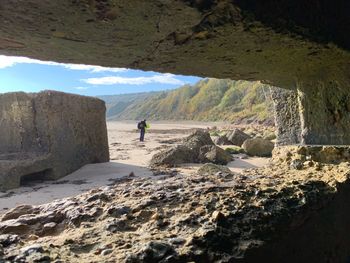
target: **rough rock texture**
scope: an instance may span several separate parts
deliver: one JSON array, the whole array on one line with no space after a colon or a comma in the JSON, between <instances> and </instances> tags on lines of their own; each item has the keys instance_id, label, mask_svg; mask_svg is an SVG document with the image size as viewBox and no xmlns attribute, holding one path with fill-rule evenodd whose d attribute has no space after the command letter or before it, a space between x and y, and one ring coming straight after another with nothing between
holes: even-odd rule
<instances>
[{"instance_id":1,"label":"rough rock texture","mask_svg":"<svg viewBox=\"0 0 350 263\"><path fill-rule=\"evenodd\" d=\"M331 81L326 85L316 82L308 84L299 84L297 91L289 91L272 87L272 96L275 106L275 120L277 128L278 139L276 143L279 145L288 145L300 143L306 144L343 145L350 144L350 136L348 129L350 122L350 95L349 90L339 88L340 84L336 81ZM313 89L307 88L307 86L318 87L318 89Z\"/></svg>"},{"instance_id":2,"label":"rough rock texture","mask_svg":"<svg viewBox=\"0 0 350 263\"><path fill-rule=\"evenodd\" d=\"M313 165L313 162L332 164L338 164L344 162L350 162L350 150L349 146L313 146L295 145L286 147L283 146L275 147L273 151L273 157L271 161L274 162L276 161L279 162L283 161L290 162L297 159L302 161L307 165Z\"/></svg>"},{"instance_id":3,"label":"rough rock texture","mask_svg":"<svg viewBox=\"0 0 350 263\"><path fill-rule=\"evenodd\" d=\"M164 150L154 155L151 160L151 166L157 166L162 165L175 166L184 163L191 163L196 162L195 157L196 157L194 153L191 149L184 145L178 145L168 149Z\"/></svg>"},{"instance_id":4,"label":"rough rock texture","mask_svg":"<svg viewBox=\"0 0 350 263\"><path fill-rule=\"evenodd\" d=\"M350 38L348 33L350 4L347 0L330 1L318 0L306 2L302 0L284 0L277 3L273 0L223 0L219 1L209 0L202 1L184 0L177 1L141 0L109 0L103 1L85 0L40 1L34 0L23 1L1 0L0 5L0 54L27 56L44 60L52 60L61 62L133 68L211 77L252 80L260 80L277 87L294 90L298 89L302 92L301 109L304 113L302 138L306 143L321 144L349 144L349 138L342 134L349 121L347 104L349 93L350 75L349 71L350 51ZM335 129L327 128L322 124L328 124L328 119L335 123ZM291 142L298 137L292 132Z\"/></svg>"},{"instance_id":5,"label":"rough rock texture","mask_svg":"<svg viewBox=\"0 0 350 263\"><path fill-rule=\"evenodd\" d=\"M187 146L189 148L194 152L197 153L199 152L201 147L209 145L214 145L213 141L212 140L208 131L197 129L197 130L183 140L183 145Z\"/></svg>"},{"instance_id":6,"label":"rough rock texture","mask_svg":"<svg viewBox=\"0 0 350 263\"><path fill-rule=\"evenodd\" d=\"M272 151L274 148L274 144L271 142L267 140L260 138L252 138L254 139L249 139L244 142L242 146L242 147L247 154L253 156L257 156L266 157L271 156L272 152Z\"/></svg>"},{"instance_id":7,"label":"rough rock texture","mask_svg":"<svg viewBox=\"0 0 350 263\"><path fill-rule=\"evenodd\" d=\"M211 162L219 164L226 164L233 159L232 156L219 147L214 144L208 131L197 130L189 136L185 138L181 144L168 149L166 149L158 153L153 156L150 163L152 167L157 166L175 166L182 163L202 163Z\"/></svg>"},{"instance_id":8,"label":"rough rock texture","mask_svg":"<svg viewBox=\"0 0 350 263\"><path fill-rule=\"evenodd\" d=\"M271 131L268 130L264 131L264 132L262 136L263 139L269 140L272 141L270 140L275 140L277 138L276 133L275 131Z\"/></svg>"},{"instance_id":9,"label":"rough rock texture","mask_svg":"<svg viewBox=\"0 0 350 263\"><path fill-rule=\"evenodd\" d=\"M226 166L223 166L210 163L206 163L208 164L205 164L201 167L198 169L197 173L200 175L206 176L210 175L214 176L215 175L225 176L229 176L233 174L230 169Z\"/></svg>"},{"instance_id":10,"label":"rough rock texture","mask_svg":"<svg viewBox=\"0 0 350 263\"><path fill-rule=\"evenodd\" d=\"M228 140L234 145L241 147L245 140L252 138L249 135L238 129L234 129L233 131L228 133L227 136Z\"/></svg>"},{"instance_id":11,"label":"rough rock texture","mask_svg":"<svg viewBox=\"0 0 350 263\"><path fill-rule=\"evenodd\" d=\"M343 234L349 232L350 208L349 200L350 196L349 166L347 162L336 165L323 163L319 166L309 166L301 170L291 169L287 160L281 159L268 167L248 170L242 174L227 177L222 173L209 173L133 179L127 176L117 185L92 190L79 196L62 199L45 205L21 207L11 210L0 219L0 242L3 247L4 259L10 262L107 262L179 262L322 262L346 262L349 257L350 236Z\"/></svg>"},{"instance_id":12,"label":"rough rock texture","mask_svg":"<svg viewBox=\"0 0 350 263\"><path fill-rule=\"evenodd\" d=\"M228 152L227 152L223 149L215 145L207 145L202 147L201 147L199 152L198 159L199 159L201 163L212 162L212 163L225 165L234 159L233 158Z\"/></svg>"},{"instance_id":13,"label":"rough rock texture","mask_svg":"<svg viewBox=\"0 0 350 263\"><path fill-rule=\"evenodd\" d=\"M350 123L350 91L348 82L339 79L337 80L331 80L327 83L316 81L298 84L298 91L300 106L302 137L301 143L305 144L342 145L350 145L350 135L349 131ZM310 89L310 87L317 87L317 89ZM341 88L343 87L348 87L345 89Z\"/></svg>"},{"instance_id":14,"label":"rough rock texture","mask_svg":"<svg viewBox=\"0 0 350 263\"><path fill-rule=\"evenodd\" d=\"M23 55L36 58L71 63L93 64L107 66L130 67L221 78L266 80L279 87L290 88L295 87L295 79L304 80L325 77L322 71L327 69L327 75L347 72L349 57L350 40L346 30L349 24L349 3L345 0L334 2L316 0L308 4L301 0L295 1L282 1L277 4L272 0L265 1L251 0L194 1L190 0L172 1L141 0L129 1L64 0L59 2L30 0L18 2L9 0L2 0L1 5L1 53L11 55Z\"/></svg>"},{"instance_id":15,"label":"rough rock texture","mask_svg":"<svg viewBox=\"0 0 350 263\"><path fill-rule=\"evenodd\" d=\"M5 189L18 187L22 181L33 179L56 179L72 172L89 163L104 162L109 161L107 134L105 119L105 106L103 101L98 99L50 91L46 91L35 94L17 93L7 93L0 96L0 189Z\"/></svg>"},{"instance_id":16,"label":"rough rock texture","mask_svg":"<svg viewBox=\"0 0 350 263\"><path fill-rule=\"evenodd\" d=\"M213 140L216 145L232 145L232 144L228 139L226 135L221 135L223 136L219 136L217 137Z\"/></svg>"},{"instance_id":17,"label":"rough rock texture","mask_svg":"<svg viewBox=\"0 0 350 263\"><path fill-rule=\"evenodd\" d=\"M301 126L300 113L299 108L298 95L296 91L287 90L278 88L271 88L272 99L274 103L275 119L277 138L276 145L288 145L299 144L301 141L301 133L302 129Z\"/></svg>"}]
</instances>

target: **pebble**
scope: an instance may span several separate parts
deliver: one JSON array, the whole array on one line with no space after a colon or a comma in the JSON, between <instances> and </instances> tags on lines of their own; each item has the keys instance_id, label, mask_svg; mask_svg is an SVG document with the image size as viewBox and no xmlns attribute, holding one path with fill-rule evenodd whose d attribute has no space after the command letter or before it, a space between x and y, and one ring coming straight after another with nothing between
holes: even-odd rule
<instances>
[{"instance_id":1,"label":"pebble","mask_svg":"<svg viewBox=\"0 0 350 263\"><path fill-rule=\"evenodd\" d=\"M294 169L299 170L303 169L303 162L299 159L294 159L296 160L292 160L290 166L290 167Z\"/></svg>"},{"instance_id":2,"label":"pebble","mask_svg":"<svg viewBox=\"0 0 350 263\"><path fill-rule=\"evenodd\" d=\"M0 245L4 246L2 247L7 247L18 242L20 239L18 235L6 234L2 234L4 235L0 235Z\"/></svg>"},{"instance_id":3,"label":"pebble","mask_svg":"<svg viewBox=\"0 0 350 263\"><path fill-rule=\"evenodd\" d=\"M113 249L106 249L102 251L101 254L103 256L105 256L112 253L113 251Z\"/></svg>"},{"instance_id":4,"label":"pebble","mask_svg":"<svg viewBox=\"0 0 350 263\"><path fill-rule=\"evenodd\" d=\"M25 255L26 256L28 256L32 254L33 253L43 253L44 251L43 247L39 244L32 244L34 245L27 246L21 249L21 253Z\"/></svg>"},{"instance_id":5,"label":"pebble","mask_svg":"<svg viewBox=\"0 0 350 263\"><path fill-rule=\"evenodd\" d=\"M225 219L225 215L219 211L214 211L212 214L211 218L213 222L217 222L223 219Z\"/></svg>"},{"instance_id":6,"label":"pebble","mask_svg":"<svg viewBox=\"0 0 350 263\"><path fill-rule=\"evenodd\" d=\"M107 211L107 213L111 216L116 217L120 217L120 216L129 214L131 212L131 208L127 206L114 206L110 207Z\"/></svg>"},{"instance_id":7,"label":"pebble","mask_svg":"<svg viewBox=\"0 0 350 263\"><path fill-rule=\"evenodd\" d=\"M169 243L173 244L174 245L181 245L185 243L186 241L186 239L177 237L175 238L173 238L169 239Z\"/></svg>"}]
</instances>

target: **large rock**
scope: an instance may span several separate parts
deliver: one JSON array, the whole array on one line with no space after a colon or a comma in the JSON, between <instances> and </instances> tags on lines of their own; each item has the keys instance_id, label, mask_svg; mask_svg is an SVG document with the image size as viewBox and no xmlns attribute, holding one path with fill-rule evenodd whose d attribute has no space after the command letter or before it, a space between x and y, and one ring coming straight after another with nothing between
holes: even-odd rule
<instances>
[{"instance_id":1,"label":"large rock","mask_svg":"<svg viewBox=\"0 0 350 263\"><path fill-rule=\"evenodd\" d=\"M233 160L232 156L227 152L221 148L217 146L213 145L207 145L202 147L201 146L198 157L200 162L203 163L210 162L212 163L225 165L229 162Z\"/></svg>"},{"instance_id":2,"label":"large rock","mask_svg":"<svg viewBox=\"0 0 350 263\"><path fill-rule=\"evenodd\" d=\"M198 129L193 133L191 135L184 139L183 144L185 146L197 153L202 146L209 145L215 145L212 140L210 136L209 132Z\"/></svg>"},{"instance_id":3,"label":"large rock","mask_svg":"<svg viewBox=\"0 0 350 263\"><path fill-rule=\"evenodd\" d=\"M223 136L218 136L218 137L214 139L214 143L217 145L232 145L231 141L228 139L226 135L221 135Z\"/></svg>"},{"instance_id":4,"label":"large rock","mask_svg":"<svg viewBox=\"0 0 350 263\"><path fill-rule=\"evenodd\" d=\"M195 161L195 157L194 153L191 149L186 146L182 145L178 145L160 152L154 155L151 160L151 166L167 165L171 166L175 166L182 163L190 163Z\"/></svg>"},{"instance_id":5,"label":"large rock","mask_svg":"<svg viewBox=\"0 0 350 263\"><path fill-rule=\"evenodd\" d=\"M235 129L231 132L230 132L226 135L229 141L234 145L239 146L241 147L245 140L252 138L249 135L238 129Z\"/></svg>"},{"instance_id":6,"label":"large rock","mask_svg":"<svg viewBox=\"0 0 350 263\"><path fill-rule=\"evenodd\" d=\"M197 130L192 134L184 139L182 144L160 152L156 154L152 157L150 165L153 166L174 166L183 163L200 163L211 162L219 164L226 164L233 159L232 158L231 155L226 152L222 149L214 144L208 132L201 130Z\"/></svg>"},{"instance_id":7,"label":"large rock","mask_svg":"<svg viewBox=\"0 0 350 263\"><path fill-rule=\"evenodd\" d=\"M0 189L7 189L17 187L23 182L33 179L57 179L70 173L89 163L109 162L109 155L105 115L105 106L103 100L51 91L46 91L35 94L17 93L9 93L0 95L0 118L1 122L0 129Z\"/></svg>"},{"instance_id":8,"label":"large rock","mask_svg":"<svg viewBox=\"0 0 350 263\"><path fill-rule=\"evenodd\" d=\"M211 175L228 175L233 174L230 169L226 166L223 166L210 163L206 163L208 164L205 164L201 167L198 169L197 174L204 176Z\"/></svg>"},{"instance_id":9,"label":"large rock","mask_svg":"<svg viewBox=\"0 0 350 263\"><path fill-rule=\"evenodd\" d=\"M272 155L272 151L274 148L274 144L271 142L267 140L260 138L252 138L254 139L249 139L244 142L242 146L242 147L248 155L255 156L268 157Z\"/></svg>"}]
</instances>

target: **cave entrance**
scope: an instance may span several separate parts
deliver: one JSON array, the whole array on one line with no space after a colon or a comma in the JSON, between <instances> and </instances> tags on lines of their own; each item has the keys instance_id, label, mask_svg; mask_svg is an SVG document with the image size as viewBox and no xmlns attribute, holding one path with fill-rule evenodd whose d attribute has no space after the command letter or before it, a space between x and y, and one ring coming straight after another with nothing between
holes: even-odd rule
<instances>
[{"instance_id":1,"label":"cave entrance","mask_svg":"<svg viewBox=\"0 0 350 263\"><path fill-rule=\"evenodd\" d=\"M45 170L21 176L20 181L20 186L31 186L36 184L41 183L45 181L50 180L50 175L52 171L52 169L47 169Z\"/></svg>"}]
</instances>

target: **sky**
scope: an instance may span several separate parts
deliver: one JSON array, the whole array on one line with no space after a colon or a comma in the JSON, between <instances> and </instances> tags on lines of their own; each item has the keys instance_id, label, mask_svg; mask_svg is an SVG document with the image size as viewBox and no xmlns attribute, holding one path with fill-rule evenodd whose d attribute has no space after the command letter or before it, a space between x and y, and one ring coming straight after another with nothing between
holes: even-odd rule
<instances>
[{"instance_id":1,"label":"sky","mask_svg":"<svg viewBox=\"0 0 350 263\"><path fill-rule=\"evenodd\" d=\"M0 55L0 93L19 91L30 92L37 92L43 90L54 90L90 96L103 95L111 95L173 89L186 84L194 84L202 78L191 76L174 75L169 73L148 72L123 68L109 68L98 66L71 64L64 64L53 62L36 60L23 57L12 57Z\"/></svg>"}]
</instances>

